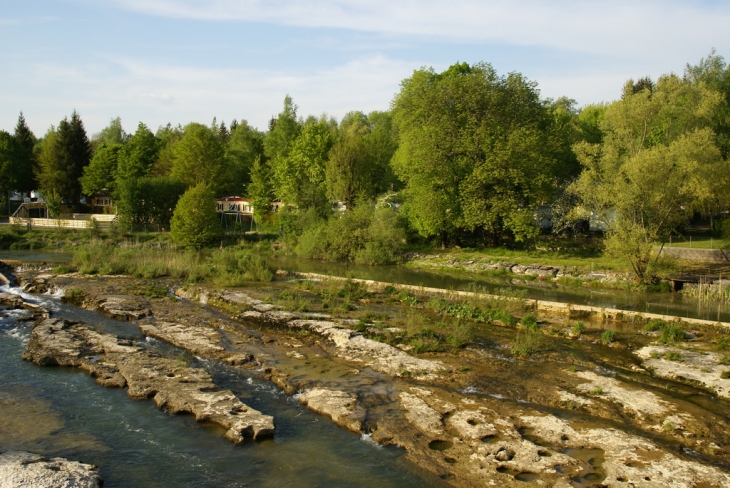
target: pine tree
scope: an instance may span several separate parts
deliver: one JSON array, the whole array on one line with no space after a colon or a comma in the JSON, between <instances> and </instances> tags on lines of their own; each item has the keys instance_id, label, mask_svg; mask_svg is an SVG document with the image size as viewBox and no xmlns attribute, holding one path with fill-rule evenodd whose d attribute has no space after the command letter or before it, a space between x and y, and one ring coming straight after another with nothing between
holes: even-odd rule
<instances>
[{"instance_id":1,"label":"pine tree","mask_svg":"<svg viewBox=\"0 0 730 488\"><path fill-rule=\"evenodd\" d=\"M41 186L44 192L48 194L55 192L66 202L73 206L78 206L82 192L80 180L84 169L89 164L91 157L91 147L82 122L77 112L74 111L70 121L66 118L60 122L52 144L44 144L44 153L41 158L42 162L42 169L40 177Z\"/></svg>"},{"instance_id":2,"label":"pine tree","mask_svg":"<svg viewBox=\"0 0 730 488\"><path fill-rule=\"evenodd\" d=\"M17 164L15 169L16 173L15 178L15 190L26 192L36 189L38 184L37 180L38 166L34 153L34 147L36 143L36 138L27 125L23 113L21 112L18 119L14 134L14 138L18 145Z\"/></svg>"}]
</instances>

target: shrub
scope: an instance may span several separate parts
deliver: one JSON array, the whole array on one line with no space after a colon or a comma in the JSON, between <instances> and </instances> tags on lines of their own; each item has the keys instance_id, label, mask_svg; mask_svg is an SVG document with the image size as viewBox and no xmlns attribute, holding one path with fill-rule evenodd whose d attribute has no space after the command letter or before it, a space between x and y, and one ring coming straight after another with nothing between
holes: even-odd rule
<instances>
[{"instance_id":1,"label":"shrub","mask_svg":"<svg viewBox=\"0 0 730 488\"><path fill-rule=\"evenodd\" d=\"M611 344L615 339L615 332L611 330L606 330L601 334L600 339L601 343L605 345Z\"/></svg>"},{"instance_id":2,"label":"shrub","mask_svg":"<svg viewBox=\"0 0 730 488\"><path fill-rule=\"evenodd\" d=\"M410 344L413 348L413 353L419 354L427 352L440 352L444 350L443 346L437 338L429 337L419 337L411 340Z\"/></svg>"},{"instance_id":3,"label":"shrub","mask_svg":"<svg viewBox=\"0 0 730 488\"><path fill-rule=\"evenodd\" d=\"M725 370L721 372L720 377L722 379L730 379L730 370Z\"/></svg>"},{"instance_id":4,"label":"shrub","mask_svg":"<svg viewBox=\"0 0 730 488\"><path fill-rule=\"evenodd\" d=\"M585 329L585 325L582 321L578 321L580 322L575 323L571 329L571 333L576 336L582 334L582 333Z\"/></svg>"},{"instance_id":5,"label":"shrub","mask_svg":"<svg viewBox=\"0 0 730 488\"><path fill-rule=\"evenodd\" d=\"M662 330L659 338L659 342L666 344L673 344L681 342L685 339L685 334L683 330L679 325L673 324L667 324Z\"/></svg>"},{"instance_id":6,"label":"shrub","mask_svg":"<svg viewBox=\"0 0 730 488\"><path fill-rule=\"evenodd\" d=\"M529 330L518 331L511 349L512 355L519 358L526 358L538 352L541 346L542 337L540 333Z\"/></svg>"},{"instance_id":7,"label":"shrub","mask_svg":"<svg viewBox=\"0 0 730 488\"><path fill-rule=\"evenodd\" d=\"M643 329L644 331L653 332L661 330L667 326L667 322L663 320L659 319L651 319L648 323L644 325Z\"/></svg>"},{"instance_id":8,"label":"shrub","mask_svg":"<svg viewBox=\"0 0 730 488\"><path fill-rule=\"evenodd\" d=\"M383 291L385 294L392 295L396 293L397 293L397 289L394 287L390 285L387 285L384 289Z\"/></svg>"},{"instance_id":9,"label":"shrub","mask_svg":"<svg viewBox=\"0 0 730 488\"><path fill-rule=\"evenodd\" d=\"M221 236L220 225L218 221L219 217L214 208L214 195L208 186L201 183L187 190L180 198L175 208L171 222L171 236L176 243L185 247L199 249L211 243Z\"/></svg>"},{"instance_id":10,"label":"shrub","mask_svg":"<svg viewBox=\"0 0 730 488\"><path fill-rule=\"evenodd\" d=\"M502 323L506 326L514 326L517 322L516 318L512 314L506 310L502 309L498 309L492 313L491 322L498 321Z\"/></svg>"},{"instance_id":11,"label":"shrub","mask_svg":"<svg viewBox=\"0 0 730 488\"><path fill-rule=\"evenodd\" d=\"M523 328L534 331L538 331L539 329L536 317L534 314L530 314L523 317L520 322Z\"/></svg>"},{"instance_id":12,"label":"shrub","mask_svg":"<svg viewBox=\"0 0 730 488\"><path fill-rule=\"evenodd\" d=\"M446 340L453 348L459 348L473 341L474 337L474 326L470 323L457 320L454 325L449 335L447 336Z\"/></svg>"}]
</instances>

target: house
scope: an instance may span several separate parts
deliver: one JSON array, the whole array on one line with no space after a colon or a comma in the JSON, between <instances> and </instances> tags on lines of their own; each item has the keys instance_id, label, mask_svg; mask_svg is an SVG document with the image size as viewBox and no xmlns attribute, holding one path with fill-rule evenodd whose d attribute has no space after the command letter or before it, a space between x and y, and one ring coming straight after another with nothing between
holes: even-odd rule
<instances>
[{"instance_id":1,"label":"house","mask_svg":"<svg viewBox=\"0 0 730 488\"><path fill-rule=\"evenodd\" d=\"M216 211L220 213L238 215L253 215L254 211L251 197L247 198L235 196L228 197L223 197L216 200Z\"/></svg>"},{"instance_id":2,"label":"house","mask_svg":"<svg viewBox=\"0 0 730 488\"><path fill-rule=\"evenodd\" d=\"M90 204L92 208L92 213L97 214L115 214L114 202L110 194L106 192L100 192L96 193L89 198Z\"/></svg>"}]
</instances>

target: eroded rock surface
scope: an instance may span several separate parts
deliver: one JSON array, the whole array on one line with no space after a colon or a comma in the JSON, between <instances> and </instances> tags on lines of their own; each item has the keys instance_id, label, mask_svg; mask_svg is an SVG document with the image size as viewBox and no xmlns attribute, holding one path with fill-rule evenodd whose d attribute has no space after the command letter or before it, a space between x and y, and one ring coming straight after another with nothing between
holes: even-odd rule
<instances>
[{"instance_id":1,"label":"eroded rock surface","mask_svg":"<svg viewBox=\"0 0 730 488\"><path fill-rule=\"evenodd\" d=\"M315 412L329 416L336 424L355 432L360 432L362 428L362 424L365 417L365 410L358 403L357 396L346 392L325 388L313 388L299 395L299 401Z\"/></svg>"},{"instance_id":2,"label":"eroded rock surface","mask_svg":"<svg viewBox=\"0 0 730 488\"><path fill-rule=\"evenodd\" d=\"M251 408L240 402L232 392L218 388L208 373L201 369L189 367L175 360L160 357L128 340L120 340L115 336L97 332L85 324L57 319L47 319L35 325L26 351L22 358L43 366L56 365L76 367L87 371L97 378L97 382L105 386L128 387L128 395L135 399L152 399L157 406L173 413L186 412L193 413L198 421L209 421L228 428L225 437L239 444L246 438L258 438L272 435L274 430L273 418Z\"/></svg>"},{"instance_id":3,"label":"eroded rock surface","mask_svg":"<svg viewBox=\"0 0 730 488\"><path fill-rule=\"evenodd\" d=\"M653 370L656 375L661 377L683 381L697 381L708 389L713 390L721 397L730 398L730 379L721 377L723 372L730 371L730 367L722 364L722 356L716 353L695 351L690 349L681 349L669 346L650 345L636 351L636 355L644 361L644 366ZM674 357L682 360L671 360L667 357Z\"/></svg>"},{"instance_id":4,"label":"eroded rock surface","mask_svg":"<svg viewBox=\"0 0 730 488\"><path fill-rule=\"evenodd\" d=\"M0 488L99 488L102 484L102 480L95 466L74 461L70 461L59 457L49 458L36 454L23 451L8 451L0 455Z\"/></svg>"}]
</instances>

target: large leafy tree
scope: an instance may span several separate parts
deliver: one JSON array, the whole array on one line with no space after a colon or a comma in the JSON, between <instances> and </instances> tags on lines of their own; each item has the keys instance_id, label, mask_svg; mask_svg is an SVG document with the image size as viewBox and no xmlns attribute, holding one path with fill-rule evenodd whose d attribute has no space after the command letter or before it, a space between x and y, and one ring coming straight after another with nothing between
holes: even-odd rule
<instances>
[{"instance_id":1,"label":"large leafy tree","mask_svg":"<svg viewBox=\"0 0 730 488\"><path fill-rule=\"evenodd\" d=\"M80 180L83 193L87 195L92 195L106 189L111 192L116 191L117 171L119 155L123 147L121 144L110 144L102 143L96 150L88 166L84 168L83 174Z\"/></svg>"},{"instance_id":2,"label":"large leafy tree","mask_svg":"<svg viewBox=\"0 0 730 488\"><path fill-rule=\"evenodd\" d=\"M131 225L151 225L163 229L169 229L173 211L178 201L185 190L185 185L175 178L161 176L163 177L148 177L120 180L116 190L117 206L122 222Z\"/></svg>"},{"instance_id":3,"label":"large leafy tree","mask_svg":"<svg viewBox=\"0 0 730 488\"><path fill-rule=\"evenodd\" d=\"M602 143L579 142L574 149L584 169L571 190L581 198L585 209L593 212L607 224L609 231L606 243L609 252L628 261L640 281L652 281L654 273L652 267L657 259L652 257L654 244L666 242L670 235L709 200L721 198L730 190L730 170L722 160L711 126L713 114L721 101L720 95L703 85L686 82L673 75L660 78L655 85L646 83L641 91L636 90L636 84L628 81L623 98L607 107L599 125L603 134Z\"/></svg>"},{"instance_id":4,"label":"large leafy tree","mask_svg":"<svg viewBox=\"0 0 730 488\"><path fill-rule=\"evenodd\" d=\"M308 121L292 144L286 156L282 155L276 156L271 163L273 171L275 192L278 198L287 203L295 204L302 208L313 207L322 208L326 206L325 169L329 150L332 146L334 138L332 124L325 118Z\"/></svg>"},{"instance_id":5,"label":"large leafy tree","mask_svg":"<svg viewBox=\"0 0 730 488\"><path fill-rule=\"evenodd\" d=\"M292 145L299 135L302 125L297 118L297 107L293 102L291 97L287 95L284 100L284 104L282 112L275 118L271 120L268 132L264 141L264 155L269 159L285 158L289 155L289 151Z\"/></svg>"},{"instance_id":6,"label":"large leafy tree","mask_svg":"<svg viewBox=\"0 0 730 488\"><path fill-rule=\"evenodd\" d=\"M259 156L254 162L250 174L251 181L247 189L247 193L252 199L255 215L262 217L268 215L271 211L271 204L275 197L273 186L273 175L270 166Z\"/></svg>"},{"instance_id":7,"label":"large leafy tree","mask_svg":"<svg viewBox=\"0 0 730 488\"><path fill-rule=\"evenodd\" d=\"M231 128L230 136L227 137L226 154L226 158L229 166L230 177L228 180L228 192L234 194L243 194L251 181L251 172L255 161L263 155L263 148L264 134L250 126L244 119L240 122L232 123Z\"/></svg>"},{"instance_id":8,"label":"large leafy tree","mask_svg":"<svg viewBox=\"0 0 730 488\"><path fill-rule=\"evenodd\" d=\"M413 226L422 236L440 236L443 245L456 232L474 232L487 235L495 242L507 234L519 240L535 235L538 229L532 223L534 212L538 205L551 197L557 177L566 173L560 166L567 142L561 139L564 133L555 130L555 120L549 108L540 101L536 85L517 73L501 76L488 64L457 63L441 74L429 69L418 70L402 83L400 92L393 101L393 115L399 135L399 146L393 159L394 172L405 182L406 212Z\"/></svg>"},{"instance_id":9,"label":"large leafy tree","mask_svg":"<svg viewBox=\"0 0 730 488\"><path fill-rule=\"evenodd\" d=\"M224 148L217 133L206 126L198 123L190 123L185 128L182 138L173 146L172 175L177 178L189 188L201 184L206 184L214 193L218 193L225 185L227 180L230 176L227 172L227 167Z\"/></svg>"},{"instance_id":10,"label":"large leafy tree","mask_svg":"<svg viewBox=\"0 0 730 488\"><path fill-rule=\"evenodd\" d=\"M152 132L148 129L146 125L140 122L136 131L122 147L119 153L118 160L117 176L119 179L140 178L148 175L157 159L161 148L161 143Z\"/></svg>"},{"instance_id":11,"label":"large leafy tree","mask_svg":"<svg viewBox=\"0 0 730 488\"><path fill-rule=\"evenodd\" d=\"M80 116L74 111L70 120L66 118L59 123L57 130L53 131L53 144L43 144L43 153L41 159L41 170L40 179L41 187L46 194L57 193L64 201L73 206L78 205L81 194L81 186L80 179L83 173L83 169L89 164L91 157L91 147Z\"/></svg>"}]
</instances>

